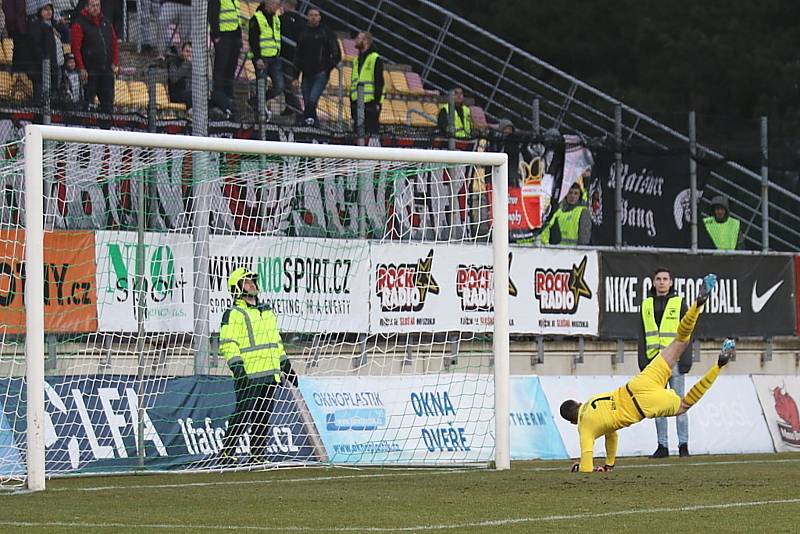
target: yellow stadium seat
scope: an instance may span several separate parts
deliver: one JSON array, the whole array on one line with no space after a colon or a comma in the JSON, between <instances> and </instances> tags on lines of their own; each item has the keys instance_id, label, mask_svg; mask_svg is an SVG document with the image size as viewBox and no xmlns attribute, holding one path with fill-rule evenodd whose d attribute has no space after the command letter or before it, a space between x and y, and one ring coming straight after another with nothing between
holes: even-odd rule
<instances>
[{"instance_id":1,"label":"yellow stadium seat","mask_svg":"<svg viewBox=\"0 0 800 534\"><path fill-rule=\"evenodd\" d=\"M404 72L398 71L391 71L390 75L395 92L402 94L409 94L410 92Z\"/></svg>"},{"instance_id":2,"label":"yellow stadium seat","mask_svg":"<svg viewBox=\"0 0 800 534\"><path fill-rule=\"evenodd\" d=\"M0 64L11 64L12 60L13 52L13 41L10 39L3 39L0 45Z\"/></svg>"},{"instance_id":3,"label":"yellow stadium seat","mask_svg":"<svg viewBox=\"0 0 800 534\"><path fill-rule=\"evenodd\" d=\"M407 115L408 121L412 126L421 127L429 127L435 125L435 121L425 115L424 103L420 101L408 101L407 106L408 110Z\"/></svg>"},{"instance_id":4,"label":"yellow stadium seat","mask_svg":"<svg viewBox=\"0 0 800 534\"><path fill-rule=\"evenodd\" d=\"M396 121L400 124L408 124L408 106L406 100L394 99L392 103L393 110Z\"/></svg>"},{"instance_id":5,"label":"yellow stadium seat","mask_svg":"<svg viewBox=\"0 0 800 534\"><path fill-rule=\"evenodd\" d=\"M132 105L131 101L131 97L127 81L119 79L115 81L115 88L114 105L122 107L128 107Z\"/></svg>"},{"instance_id":6,"label":"yellow stadium seat","mask_svg":"<svg viewBox=\"0 0 800 534\"><path fill-rule=\"evenodd\" d=\"M14 96L15 100L22 102L26 101L32 98L33 94L33 90L32 83L27 76L20 74L15 74L13 78Z\"/></svg>"},{"instance_id":7,"label":"yellow stadium seat","mask_svg":"<svg viewBox=\"0 0 800 534\"><path fill-rule=\"evenodd\" d=\"M434 102L423 102L423 108L425 112L435 118L438 117L439 109L440 109L440 105Z\"/></svg>"},{"instance_id":8,"label":"yellow stadium seat","mask_svg":"<svg viewBox=\"0 0 800 534\"><path fill-rule=\"evenodd\" d=\"M392 100L385 100L382 107L380 117L380 124L397 124L400 122L394 112L394 105Z\"/></svg>"},{"instance_id":9,"label":"yellow stadium seat","mask_svg":"<svg viewBox=\"0 0 800 534\"><path fill-rule=\"evenodd\" d=\"M0 99L10 99L13 97L14 89L14 82L11 73L4 71L0 71Z\"/></svg>"},{"instance_id":10,"label":"yellow stadium seat","mask_svg":"<svg viewBox=\"0 0 800 534\"><path fill-rule=\"evenodd\" d=\"M139 81L129 81L128 86L130 98L133 106L134 105L146 107L149 99L148 94L148 89L146 83Z\"/></svg>"},{"instance_id":11,"label":"yellow stadium seat","mask_svg":"<svg viewBox=\"0 0 800 534\"><path fill-rule=\"evenodd\" d=\"M392 81L392 78L390 72L385 70L383 74L384 80L384 89L385 93L394 93L395 91Z\"/></svg>"},{"instance_id":12,"label":"yellow stadium seat","mask_svg":"<svg viewBox=\"0 0 800 534\"><path fill-rule=\"evenodd\" d=\"M242 2L240 5L240 13L242 17L249 20L254 14L259 4L258 2Z\"/></svg>"}]
</instances>

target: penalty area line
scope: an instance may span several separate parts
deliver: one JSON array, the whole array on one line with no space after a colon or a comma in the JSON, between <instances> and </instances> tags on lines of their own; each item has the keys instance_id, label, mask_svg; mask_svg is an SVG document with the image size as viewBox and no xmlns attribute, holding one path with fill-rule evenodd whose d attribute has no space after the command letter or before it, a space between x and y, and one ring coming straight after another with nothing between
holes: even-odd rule
<instances>
[{"instance_id":1,"label":"penalty area line","mask_svg":"<svg viewBox=\"0 0 800 534\"><path fill-rule=\"evenodd\" d=\"M289 527L237 525L181 524L145 524L114 522L102 523L55 521L51 522L17 521L8 521L0 520L0 526L17 527L39 527L72 529L79 528L105 529L136 528L167 530L189 530L218 531L241 530L262 532L267 531L295 532L312 530L319 532L394 532L448 530L481 527L491 527L530 523L538 523L592 519L608 517L714 510L788 504L800 504L800 498L752 501L673 507L665 507L642 509L632 509L602 512L527 517L508 519L480 521L456 524L420 525L405 527L310 527L290 526Z\"/></svg>"},{"instance_id":2,"label":"penalty area line","mask_svg":"<svg viewBox=\"0 0 800 534\"><path fill-rule=\"evenodd\" d=\"M683 461L666 463L649 463L622 465L615 466L614 470L626 469L674 468L677 467L697 467L719 465L733 465L752 464L775 463L796 463L800 462L800 458L783 458L781 459L747 460L735 460L688 462ZM531 467L527 468L523 467L518 469L533 472L560 471L568 471L570 467L565 465L560 467Z\"/></svg>"}]
</instances>

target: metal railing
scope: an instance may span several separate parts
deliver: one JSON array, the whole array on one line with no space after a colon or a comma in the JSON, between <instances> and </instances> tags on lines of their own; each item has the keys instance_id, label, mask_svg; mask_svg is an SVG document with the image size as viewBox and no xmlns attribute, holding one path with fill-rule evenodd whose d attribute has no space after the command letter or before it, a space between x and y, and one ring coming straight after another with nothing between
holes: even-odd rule
<instances>
[{"instance_id":1,"label":"metal railing","mask_svg":"<svg viewBox=\"0 0 800 534\"><path fill-rule=\"evenodd\" d=\"M305 0L300 7L303 12L312 6L320 9L327 23L353 32L370 31L380 52L388 61L410 65L421 77L426 88L445 92L458 85L483 108L491 120L510 119L519 127L534 130L554 128L563 133L574 133L593 138L615 138L615 106L622 108L621 139L623 143L667 150L689 151L688 136L631 107L492 33L428 0L352 0L345 2L330 0ZM732 213L742 220L747 242L754 248L762 248L763 193L762 175L735 162L727 161L721 153L697 143L699 159L710 159L718 162L707 174L703 204L715 193L730 197ZM769 247L784 250L800 250L800 213L790 207L800 202L800 196L769 180L766 189L769 193L768 227Z\"/></svg>"}]
</instances>

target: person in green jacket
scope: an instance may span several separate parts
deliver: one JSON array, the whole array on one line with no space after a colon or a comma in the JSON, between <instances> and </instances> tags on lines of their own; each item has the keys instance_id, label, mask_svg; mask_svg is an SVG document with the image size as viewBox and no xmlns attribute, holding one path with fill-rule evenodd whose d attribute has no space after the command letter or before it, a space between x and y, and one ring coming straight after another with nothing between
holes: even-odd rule
<instances>
[{"instance_id":1,"label":"person in green jacket","mask_svg":"<svg viewBox=\"0 0 800 534\"><path fill-rule=\"evenodd\" d=\"M236 449L237 443L246 430L248 424L252 425L250 440L250 463L263 463L267 443L268 423L273 407L273 401L278 387L287 382L297 387L298 378L286 354L279 330L276 316L269 306L258 301L259 291L256 274L241 266L231 273L227 284L235 303L223 314L220 332L220 353L225 359L233 375L236 398L236 406L225 434L221 456L221 463L237 463Z\"/></svg>"},{"instance_id":2,"label":"person in green jacket","mask_svg":"<svg viewBox=\"0 0 800 534\"><path fill-rule=\"evenodd\" d=\"M591 238L591 222L590 213L585 203L581 201L582 197L582 189L579 183L575 182L571 186L566 196L541 233L541 243L545 245L588 245Z\"/></svg>"}]
</instances>

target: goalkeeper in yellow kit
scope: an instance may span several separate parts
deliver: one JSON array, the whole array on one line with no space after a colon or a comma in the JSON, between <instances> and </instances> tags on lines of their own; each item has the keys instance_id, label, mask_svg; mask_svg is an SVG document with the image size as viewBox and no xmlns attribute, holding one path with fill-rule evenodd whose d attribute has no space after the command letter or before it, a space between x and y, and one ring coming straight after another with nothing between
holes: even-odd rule
<instances>
[{"instance_id":1,"label":"goalkeeper in yellow kit","mask_svg":"<svg viewBox=\"0 0 800 534\"><path fill-rule=\"evenodd\" d=\"M675 339L640 373L623 386L611 392L595 395L583 403L568 399L560 406L560 413L563 418L578 426L581 456L580 462L573 465L573 471L587 472L611 470L615 465L618 440L617 431L647 418L665 417L683 414L701 398L714 382L722 367L726 365L734 353L736 345L732 339L726 339L717 362L682 399L672 390L665 387L675 365L688 344L702 308L716 284L716 275L710 274L703 279L703 286L695 301L681 320ZM594 441L601 436L605 436L606 461L603 467L593 468L593 457Z\"/></svg>"}]
</instances>

